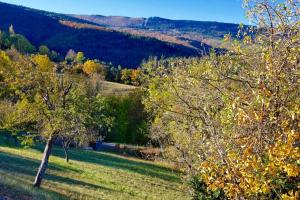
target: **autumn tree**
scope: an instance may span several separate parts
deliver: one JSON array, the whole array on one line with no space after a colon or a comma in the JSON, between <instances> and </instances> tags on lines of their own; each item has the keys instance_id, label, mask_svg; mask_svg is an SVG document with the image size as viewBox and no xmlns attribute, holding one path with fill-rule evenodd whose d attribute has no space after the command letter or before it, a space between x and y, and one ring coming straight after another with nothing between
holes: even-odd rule
<instances>
[{"instance_id":1,"label":"autumn tree","mask_svg":"<svg viewBox=\"0 0 300 200\"><path fill-rule=\"evenodd\" d=\"M11 66L11 61L9 57L4 51L0 50L0 128L2 128L4 127L5 119L7 115L7 114L11 112L10 107L11 107L9 101L6 100L9 98L10 98L10 91L5 82L5 75L4 71L7 69L9 69L10 64Z\"/></svg>"},{"instance_id":2,"label":"autumn tree","mask_svg":"<svg viewBox=\"0 0 300 200\"><path fill-rule=\"evenodd\" d=\"M126 84L131 84L131 80L132 70L130 69L125 69L121 70L121 81Z\"/></svg>"},{"instance_id":3,"label":"autumn tree","mask_svg":"<svg viewBox=\"0 0 300 200\"><path fill-rule=\"evenodd\" d=\"M75 59L77 63L82 64L84 62L85 58L84 53L82 52L78 52L76 56L76 59Z\"/></svg>"},{"instance_id":4,"label":"autumn tree","mask_svg":"<svg viewBox=\"0 0 300 200\"><path fill-rule=\"evenodd\" d=\"M98 140L102 140L107 132L107 131L111 126L114 119L113 117L109 116L107 104L102 96L98 95L92 96L85 91L84 96L78 96L74 104L77 105L74 112L70 113L69 112L68 121L66 120L64 125L61 128L61 132L58 137L61 140L65 155L66 162L69 162L70 158L68 152L70 145L77 146L77 147L88 146L90 142L95 142ZM82 90L88 91L88 88L82 88ZM92 86L86 83L87 87L91 87ZM90 98L85 98L87 94Z\"/></svg>"},{"instance_id":5,"label":"autumn tree","mask_svg":"<svg viewBox=\"0 0 300 200\"><path fill-rule=\"evenodd\" d=\"M141 83L141 69L134 69L133 71L132 69L131 76L131 81L132 85L137 86L139 86Z\"/></svg>"},{"instance_id":6,"label":"autumn tree","mask_svg":"<svg viewBox=\"0 0 300 200\"><path fill-rule=\"evenodd\" d=\"M6 93L8 88L7 87L6 83L4 81L5 75L4 71L9 68L10 64L11 66L11 61L9 57L4 51L0 50L0 90L1 88L0 93L0 99L1 99L7 95L7 93Z\"/></svg>"},{"instance_id":7,"label":"autumn tree","mask_svg":"<svg viewBox=\"0 0 300 200\"><path fill-rule=\"evenodd\" d=\"M83 67L83 71L86 75L91 76L91 75L96 73L100 75L104 78L106 75L106 71L105 67L101 64L97 62L91 60L87 60L84 64Z\"/></svg>"},{"instance_id":8,"label":"autumn tree","mask_svg":"<svg viewBox=\"0 0 300 200\"><path fill-rule=\"evenodd\" d=\"M144 79L148 94L144 102L148 110L153 113L152 138L164 147L166 156L170 159L177 162L192 177L197 180L194 193L196 199L212 199L216 198L243 199L298 199L299 175L300 171L299 164L300 155L299 150L300 89L299 80L300 52L299 15L299 2L291 0L280 3L273 1L250 0L245 2L248 13L255 21L258 26L248 30L241 30L236 39L225 38L231 46L225 55L217 55L213 53L207 57L200 59L151 60L143 66L143 70L145 75Z\"/></svg>"},{"instance_id":9,"label":"autumn tree","mask_svg":"<svg viewBox=\"0 0 300 200\"><path fill-rule=\"evenodd\" d=\"M5 122L7 128L22 130L31 128L39 133L46 142L44 153L34 184L38 188L41 184L46 171L53 143L58 138L72 138L72 141L79 143L87 143L91 140L95 140L98 136L97 132L93 131L94 120L104 117L103 113L97 112L97 114L91 113L94 109L91 105L93 105L94 99L90 98L86 95L86 84L74 81L72 76L65 70L63 65L54 65L46 55L38 55L31 57L20 55L18 59L10 63L3 71L5 84L14 90L15 99L14 104L14 111L10 113Z\"/></svg>"}]
</instances>

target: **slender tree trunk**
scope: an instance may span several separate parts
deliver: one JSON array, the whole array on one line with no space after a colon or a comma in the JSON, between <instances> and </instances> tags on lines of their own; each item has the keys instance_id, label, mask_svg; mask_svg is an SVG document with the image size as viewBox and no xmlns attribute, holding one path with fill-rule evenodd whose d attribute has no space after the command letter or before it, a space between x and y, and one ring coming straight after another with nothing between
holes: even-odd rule
<instances>
[{"instance_id":1,"label":"slender tree trunk","mask_svg":"<svg viewBox=\"0 0 300 200\"><path fill-rule=\"evenodd\" d=\"M62 146L64 150L65 158L65 159L68 164L69 160L69 155L68 150L71 142L69 142L71 141L67 139L63 139L63 143Z\"/></svg>"},{"instance_id":2,"label":"slender tree trunk","mask_svg":"<svg viewBox=\"0 0 300 200\"><path fill-rule=\"evenodd\" d=\"M53 144L53 137L51 136L48 140L45 147L42 160L37 174L35 179L34 186L36 187L40 187L41 184L45 174L46 170L48 166L48 162L51 152Z\"/></svg>"},{"instance_id":3,"label":"slender tree trunk","mask_svg":"<svg viewBox=\"0 0 300 200\"><path fill-rule=\"evenodd\" d=\"M67 146L63 145L63 147L65 155L65 159L68 164L69 161L68 148Z\"/></svg>"}]
</instances>

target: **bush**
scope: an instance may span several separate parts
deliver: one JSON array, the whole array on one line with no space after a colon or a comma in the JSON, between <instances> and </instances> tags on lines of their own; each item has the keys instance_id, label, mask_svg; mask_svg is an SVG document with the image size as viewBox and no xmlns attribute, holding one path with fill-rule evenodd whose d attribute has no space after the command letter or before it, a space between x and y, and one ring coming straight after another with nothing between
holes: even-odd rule
<instances>
[{"instance_id":1,"label":"bush","mask_svg":"<svg viewBox=\"0 0 300 200\"><path fill-rule=\"evenodd\" d=\"M188 183L191 189L191 195L193 199L194 200L219 200L226 199L225 195L223 191L219 189L215 191L210 190L207 186L203 180L202 180L197 176L193 176L189 179Z\"/></svg>"},{"instance_id":2,"label":"bush","mask_svg":"<svg viewBox=\"0 0 300 200\"><path fill-rule=\"evenodd\" d=\"M142 95L140 91L136 91L126 96L117 96L107 97L106 100L109 105L110 109L111 116L115 118L111 131L107 136L105 140L109 142L123 143L144 145L149 141L148 132L147 116L144 110L144 107L141 101L142 99Z\"/></svg>"}]
</instances>

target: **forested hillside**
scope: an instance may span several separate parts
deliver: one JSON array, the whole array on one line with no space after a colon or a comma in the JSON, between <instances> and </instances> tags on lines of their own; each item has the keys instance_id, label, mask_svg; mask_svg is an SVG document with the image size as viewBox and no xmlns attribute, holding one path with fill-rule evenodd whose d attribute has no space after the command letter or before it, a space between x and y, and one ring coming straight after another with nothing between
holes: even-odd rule
<instances>
[{"instance_id":1,"label":"forested hillside","mask_svg":"<svg viewBox=\"0 0 300 200\"><path fill-rule=\"evenodd\" d=\"M238 28L238 24L232 24L212 22L203 22L183 20L170 20L157 17L145 18L113 17L108 17L97 15L67 15L47 12L13 5L0 2L0 29L7 30L10 25L14 25L15 31L27 37L35 46L46 45L64 56L69 49L77 51L83 51L88 58L101 60L107 62L111 62L115 66L120 65L127 68L136 68L145 60L151 56L164 57L177 57L182 56L186 57L202 55L208 53L212 47L219 47L220 41L226 34L236 35Z\"/></svg>"},{"instance_id":2,"label":"forested hillside","mask_svg":"<svg viewBox=\"0 0 300 200\"><path fill-rule=\"evenodd\" d=\"M112 16L90 15L69 15L77 18L92 22L96 24L111 27L142 29L149 31L155 31L164 32L168 34L178 35L181 34L193 33L203 37L210 38L222 39L226 34L230 33L235 36L238 31L238 25L236 24L225 23L215 22L197 21L187 20L174 20L166 19L158 17L142 18L133 18L117 16Z\"/></svg>"},{"instance_id":3,"label":"forested hillside","mask_svg":"<svg viewBox=\"0 0 300 200\"><path fill-rule=\"evenodd\" d=\"M45 45L58 52L63 55L70 49L77 51L84 51L87 57L97 59L108 62L112 62L115 66L120 65L129 68L136 68L144 60L151 56L165 57L178 56L195 56L199 54L195 49L182 45L163 41L153 38L137 36L101 27L95 26L95 24L64 15L46 12L17 6L3 3L0 3L0 29L5 30L12 24L14 27L15 31L25 36L36 46Z\"/></svg>"}]
</instances>

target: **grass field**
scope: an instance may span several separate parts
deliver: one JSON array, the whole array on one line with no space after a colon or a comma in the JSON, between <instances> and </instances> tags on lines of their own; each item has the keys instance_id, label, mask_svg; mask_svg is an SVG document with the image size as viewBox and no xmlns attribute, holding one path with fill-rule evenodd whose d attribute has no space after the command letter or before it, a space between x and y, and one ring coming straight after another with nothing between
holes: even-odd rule
<instances>
[{"instance_id":1,"label":"grass field","mask_svg":"<svg viewBox=\"0 0 300 200\"><path fill-rule=\"evenodd\" d=\"M44 181L42 185L41 189L36 189L31 186L36 172L38 168L42 154L42 147L32 148L14 148L1 146L0 142L0 197L6 196L9 199L56 199L131 199L168 199L173 200L177 199L181 200L188 199L183 185L180 180L180 176L162 163L152 163L111 153L79 150L74 149L70 151L71 161L69 165L63 158L63 150L56 146L50 159L50 164Z\"/></svg>"},{"instance_id":2,"label":"grass field","mask_svg":"<svg viewBox=\"0 0 300 200\"><path fill-rule=\"evenodd\" d=\"M137 87L129 85L123 84L112 82L104 81L100 81L100 84L99 82L101 89L101 94L106 95L114 95L116 96L125 95L135 90Z\"/></svg>"}]
</instances>

